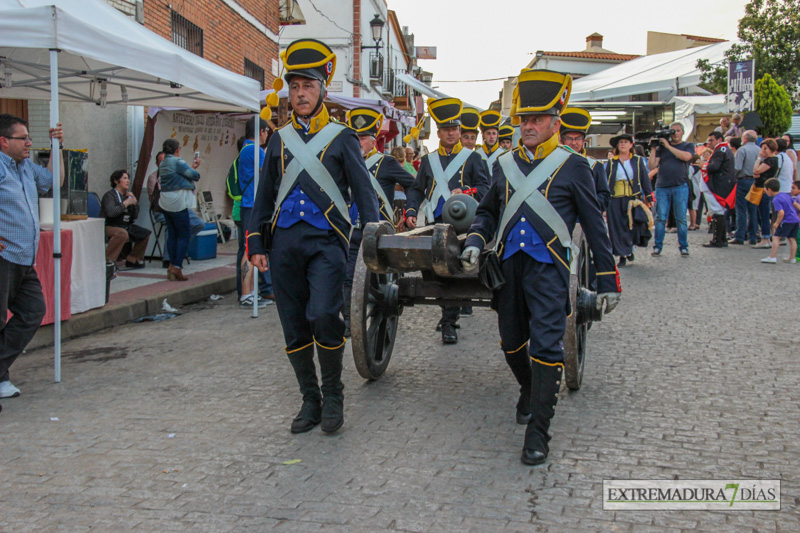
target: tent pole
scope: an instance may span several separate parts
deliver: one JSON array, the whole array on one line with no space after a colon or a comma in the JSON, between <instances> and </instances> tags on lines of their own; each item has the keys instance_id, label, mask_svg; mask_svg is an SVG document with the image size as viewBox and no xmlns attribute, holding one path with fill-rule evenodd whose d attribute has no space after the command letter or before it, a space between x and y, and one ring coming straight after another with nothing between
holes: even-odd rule
<instances>
[{"instance_id":1,"label":"tent pole","mask_svg":"<svg viewBox=\"0 0 800 533\"><path fill-rule=\"evenodd\" d=\"M54 246L53 250L54 272L54 301L55 305L54 314L54 381L59 384L61 380L61 244L60 224L61 186L60 180L61 162L60 141L56 138L51 138L51 154L53 181L53 216ZM50 113L50 127L55 128L59 121L59 107L58 50L52 48L49 52L50 58L50 88L51 92Z\"/></svg>"},{"instance_id":2,"label":"tent pole","mask_svg":"<svg viewBox=\"0 0 800 533\"><path fill-rule=\"evenodd\" d=\"M260 113L256 112L253 119L254 123L254 134L253 143L254 141L253 189L254 201L256 197L259 174L260 159L259 155L260 125ZM259 295L258 282L259 274L258 269L253 268L253 309L252 318L258 318L258 307ZM244 232L248 229L243 227ZM252 209L251 211L251 220L252 218Z\"/></svg>"}]
</instances>

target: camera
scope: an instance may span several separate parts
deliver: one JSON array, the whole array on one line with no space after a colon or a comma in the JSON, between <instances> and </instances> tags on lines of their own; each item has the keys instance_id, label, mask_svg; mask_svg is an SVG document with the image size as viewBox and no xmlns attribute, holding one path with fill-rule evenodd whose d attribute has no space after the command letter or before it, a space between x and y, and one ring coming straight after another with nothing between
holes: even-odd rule
<instances>
[{"instance_id":1,"label":"camera","mask_svg":"<svg viewBox=\"0 0 800 533\"><path fill-rule=\"evenodd\" d=\"M659 139L665 139L669 140L676 133L674 129L662 129L654 132L653 136L650 141L650 147L659 147L660 143Z\"/></svg>"}]
</instances>

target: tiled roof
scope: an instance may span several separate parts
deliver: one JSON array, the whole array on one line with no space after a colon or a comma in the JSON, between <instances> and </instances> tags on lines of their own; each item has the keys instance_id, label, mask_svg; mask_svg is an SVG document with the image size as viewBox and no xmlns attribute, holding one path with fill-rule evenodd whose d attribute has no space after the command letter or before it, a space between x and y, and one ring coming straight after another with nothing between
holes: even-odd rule
<instances>
[{"instance_id":1,"label":"tiled roof","mask_svg":"<svg viewBox=\"0 0 800 533\"><path fill-rule=\"evenodd\" d=\"M634 59L642 56L631 54L599 53L595 52L588 52L584 51L580 52L569 52L547 51L542 52L543 56L560 57L568 57L584 59L614 60L619 61L626 61Z\"/></svg>"}]
</instances>

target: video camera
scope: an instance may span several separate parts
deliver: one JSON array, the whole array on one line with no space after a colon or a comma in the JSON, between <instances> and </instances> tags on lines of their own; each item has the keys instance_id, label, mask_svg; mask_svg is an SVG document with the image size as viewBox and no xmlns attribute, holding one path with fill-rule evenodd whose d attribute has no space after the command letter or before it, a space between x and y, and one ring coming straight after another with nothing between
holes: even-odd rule
<instances>
[{"instance_id":1,"label":"video camera","mask_svg":"<svg viewBox=\"0 0 800 533\"><path fill-rule=\"evenodd\" d=\"M660 139L665 139L669 140L677 132L673 129L662 129L654 132L653 137L651 138L649 146L652 148L660 146Z\"/></svg>"}]
</instances>

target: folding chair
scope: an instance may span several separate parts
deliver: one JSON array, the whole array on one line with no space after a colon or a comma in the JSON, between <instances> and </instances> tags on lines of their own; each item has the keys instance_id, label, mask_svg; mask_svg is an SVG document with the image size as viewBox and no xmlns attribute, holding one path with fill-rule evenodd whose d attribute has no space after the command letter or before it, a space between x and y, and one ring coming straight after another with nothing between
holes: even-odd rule
<instances>
[{"instance_id":1,"label":"folding chair","mask_svg":"<svg viewBox=\"0 0 800 533\"><path fill-rule=\"evenodd\" d=\"M198 209L205 222L212 222L216 225L220 242L225 243L226 240L222 226L219 220L220 217L216 214L213 205L213 199L210 191L200 191L197 193L198 199Z\"/></svg>"},{"instance_id":2,"label":"folding chair","mask_svg":"<svg viewBox=\"0 0 800 533\"><path fill-rule=\"evenodd\" d=\"M165 228L165 224L158 221L155 217L155 213L151 210L149 210L150 219L153 230L154 244L148 262L152 262L153 258L156 257L155 252L158 251L158 258L163 259L163 249L159 239Z\"/></svg>"}]
</instances>

